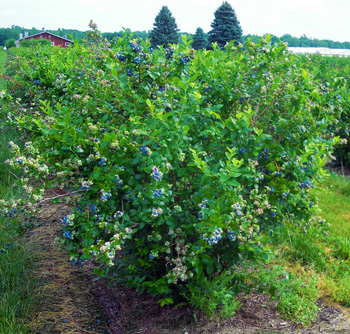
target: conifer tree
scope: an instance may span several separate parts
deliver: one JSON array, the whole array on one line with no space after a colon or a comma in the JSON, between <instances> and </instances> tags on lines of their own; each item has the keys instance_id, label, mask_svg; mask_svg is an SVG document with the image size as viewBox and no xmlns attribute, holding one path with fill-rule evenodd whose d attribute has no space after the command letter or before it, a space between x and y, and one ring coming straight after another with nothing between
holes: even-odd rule
<instances>
[{"instance_id":1,"label":"conifer tree","mask_svg":"<svg viewBox=\"0 0 350 334\"><path fill-rule=\"evenodd\" d=\"M150 36L152 46L174 44L178 43L179 39L177 25L175 19L170 11L167 6L163 6L158 15L156 16L153 30L151 31Z\"/></svg>"},{"instance_id":2,"label":"conifer tree","mask_svg":"<svg viewBox=\"0 0 350 334\"><path fill-rule=\"evenodd\" d=\"M197 50L206 48L208 44L208 40L206 35L202 29L203 28L198 27L195 34L193 37L192 47Z\"/></svg>"},{"instance_id":3,"label":"conifer tree","mask_svg":"<svg viewBox=\"0 0 350 334\"><path fill-rule=\"evenodd\" d=\"M234 10L230 4L226 1L214 12L215 19L211 24L212 30L208 33L209 39L210 44L216 42L220 47L224 47L226 43L234 39L237 44L242 41L242 31L241 27Z\"/></svg>"}]
</instances>

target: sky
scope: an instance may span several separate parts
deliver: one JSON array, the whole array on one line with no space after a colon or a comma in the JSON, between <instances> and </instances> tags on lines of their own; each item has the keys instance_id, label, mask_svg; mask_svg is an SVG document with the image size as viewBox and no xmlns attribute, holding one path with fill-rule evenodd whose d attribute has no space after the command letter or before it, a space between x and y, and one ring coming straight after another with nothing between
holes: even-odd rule
<instances>
[{"instance_id":1,"label":"sky","mask_svg":"<svg viewBox=\"0 0 350 334\"><path fill-rule=\"evenodd\" d=\"M89 29L88 24L90 20L94 21L101 32L116 32L128 27L133 31L148 31L153 29L154 20L162 6L168 6L181 32L194 33L199 26L206 32L211 30L210 24L214 19L214 12L222 4L223 0L70 0L0 0L0 27L7 28L15 25L27 28L42 28L55 30L59 28L74 29L85 31ZM341 42L350 41L350 0L229 0L240 22L244 35L251 34L260 35L271 34L281 37L284 33L299 37L305 34L308 38L327 39Z\"/></svg>"}]
</instances>

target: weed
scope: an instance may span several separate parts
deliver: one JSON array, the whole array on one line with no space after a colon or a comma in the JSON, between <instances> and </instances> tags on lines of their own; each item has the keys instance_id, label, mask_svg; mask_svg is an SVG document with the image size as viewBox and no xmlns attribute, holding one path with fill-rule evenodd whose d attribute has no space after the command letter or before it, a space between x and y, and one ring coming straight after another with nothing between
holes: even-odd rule
<instances>
[{"instance_id":1,"label":"weed","mask_svg":"<svg viewBox=\"0 0 350 334\"><path fill-rule=\"evenodd\" d=\"M231 273L226 272L219 276L216 276L209 280L205 278L199 282L192 282L186 287L187 291L181 294L189 301L191 306L199 310L209 318L214 316L226 318L234 315L236 310L240 307L240 303L235 296L232 285L234 277Z\"/></svg>"}]
</instances>

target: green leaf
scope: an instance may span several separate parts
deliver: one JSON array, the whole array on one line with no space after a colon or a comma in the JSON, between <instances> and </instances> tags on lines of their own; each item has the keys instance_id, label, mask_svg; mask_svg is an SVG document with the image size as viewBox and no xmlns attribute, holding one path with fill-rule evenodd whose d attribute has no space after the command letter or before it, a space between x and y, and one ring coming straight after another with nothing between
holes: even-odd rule
<instances>
[{"instance_id":1,"label":"green leaf","mask_svg":"<svg viewBox=\"0 0 350 334\"><path fill-rule=\"evenodd\" d=\"M224 174L220 175L220 181L223 182L227 182L225 181L229 180L230 177L228 175Z\"/></svg>"},{"instance_id":2,"label":"green leaf","mask_svg":"<svg viewBox=\"0 0 350 334\"><path fill-rule=\"evenodd\" d=\"M200 264L196 266L195 269L196 273L199 275L201 275L203 272L203 266L204 265Z\"/></svg>"},{"instance_id":3,"label":"green leaf","mask_svg":"<svg viewBox=\"0 0 350 334\"><path fill-rule=\"evenodd\" d=\"M188 125L185 125L183 129L183 135L186 135L188 132L190 128Z\"/></svg>"},{"instance_id":4,"label":"green leaf","mask_svg":"<svg viewBox=\"0 0 350 334\"><path fill-rule=\"evenodd\" d=\"M103 149L110 143L107 141L103 141L101 145L101 149Z\"/></svg>"},{"instance_id":5,"label":"green leaf","mask_svg":"<svg viewBox=\"0 0 350 334\"><path fill-rule=\"evenodd\" d=\"M254 128L254 132L259 136L263 133L263 129Z\"/></svg>"},{"instance_id":6,"label":"green leaf","mask_svg":"<svg viewBox=\"0 0 350 334\"><path fill-rule=\"evenodd\" d=\"M154 113L155 107L152 102L148 99L147 98L146 103L150 109L153 114L153 111Z\"/></svg>"},{"instance_id":7,"label":"green leaf","mask_svg":"<svg viewBox=\"0 0 350 334\"><path fill-rule=\"evenodd\" d=\"M62 201L62 199L61 198L57 198L52 200L51 199L51 203L61 203Z\"/></svg>"},{"instance_id":8,"label":"green leaf","mask_svg":"<svg viewBox=\"0 0 350 334\"><path fill-rule=\"evenodd\" d=\"M214 271L214 267L211 265L207 265L206 267L206 271L208 274L209 275L213 273Z\"/></svg>"},{"instance_id":9,"label":"green leaf","mask_svg":"<svg viewBox=\"0 0 350 334\"><path fill-rule=\"evenodd\" d=\"M213 265L213 261L211 257L212 256L210 256L206 254L202 254L200 255L201 259L201 263L205 264L203 265L207 265L212 266Z\"/></svg>"},{"instance_id":10,"label":"green leaf","mask_svg":"<svg viewBox=\"0 0 350 334\"><path fill-rule=\"evenodd\" d=\"M236 187L240 185L240 184L241 183L236 180L233 179L228 181L227 180L226 184L231 186L235 186Z\"/></svg>"},{"instance_id":11,"label":"green leaf","mask_svg":"<svg viewBox=\"0 0 350 334\"><path fill-rule=\"evenodd\" d=\"M174 302L172 298L171 297L167 297L166 299L165 297L165 301L169 304L173 304Z\"/></svg>"},{"instance_id":12,"label":"green leaf","mask_svg":"<svg viewBox=\"0 0 350 334\"><path fill-rule=\"evenodd\" d=\"M237 113L236 116L237 119L241 119L244 115L244 113L240 112L241 113Z\"/></svg>"},{"instance_id":13,"label":"green leaf","mask_svg":"<svg viewBox=\"0 0 350 334\"><path fill-rule=\"evenodd\" d=\"M161 306L162 307L166 305L169 305L174 303L173 299L169 297L166 298L158 300L158 304L159 302Z\"/></svg>"}]
</instances>

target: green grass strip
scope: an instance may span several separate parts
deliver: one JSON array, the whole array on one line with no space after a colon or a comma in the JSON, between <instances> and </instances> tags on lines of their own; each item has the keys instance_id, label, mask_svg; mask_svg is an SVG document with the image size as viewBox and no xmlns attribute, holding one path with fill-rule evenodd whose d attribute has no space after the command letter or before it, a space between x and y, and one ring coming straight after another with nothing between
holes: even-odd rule
<instances>
[{"instance_id":1,"label":"green grass strip","mask_svg":"<svg viewBox=\"0 0 350 334\"><path fill-rule=\"evenodd\" d=\"M35 305L38 299L35 291L38 286L38 281L31 274L35 268L35 259L37 255L34 245L28 239L23 237L21 228L22 222L18 219L12 219L0 214L0 333L30 333L31 319L33 313L35 309ZM0 197L6 200L15 199L21 196L21 192L12 186L12 184L15 178L14 174L4 162L9 157L10 153L7 148L7 142L14 137L14 132L6 129L1 132L0 137Z\"/></svg>"},{"instance_id":2,"label":"green grass strip","mask_svg":"<svg viewBox=\"0 0 350 334\"><path fill-rule=\"evenodd\" d=\"M6 58L6 52L0 49L0 75L2 75L4 74L4 70ZM0 76L0 90L1 90L5 89L6 85L6 83L4 79Z\"/></svg>"},{"instance_id":3,"label":"green grass strip","mask_svg":"<svg viewBox=\"0 0 350 334\"><path fill-rule=\"evenodd\" d=\"M274 263L283 267L288 271L301 278L309 274L315 275L319 278L317 284L320 295L330 297L335 301L339 302L346 306L350 306L350 194L350 179L342 175L331 174L325 181L312 191L318 198L319 206L320 210L319 215L329 224L328 233L320 234L317 228L313 228L306 233L302 230L298 230L293 226L286 225L282 227L273 239L273 245L272 249L275 255Z\"/></svg>"},{"instance_id":4,"label":"green grass strip","mask_svg":"<svg viewBox=\"0 0 350 334\"><path fill-rule=\"evenodd\" d=\"M16 241L3 252L0 255L0 333L31 333L31 317L36 306L37 300L34 296L38 286L38 281L30 274L34 270L35 254L34 245L28 242L20 242ZM3 218L0 224L4 224Z\"/></svg>"},{"instance_id":5,"label":"green grass strip","mask_svg":"<svg viewBox=\"0 0 350 334\"><path fill-rule=\"evenodd\" d=\"M35 310L38 299L37 291L39 284L38 280L31 274L35 269L36 258L38 254L33 243L22 235L21 221L17 220L13 220L0 214L0 334L28 333L32 333L31 324L31 319ZM21 192L12 185L16 177L14 172L4 163L6 159L10 158L11 154L8 148L8 142L15 139L17 134L15 129L10 129L5 126L0 129L0 198L7 200L19 198ZM6 59L6 53L0 49L0 75L4 73L4 66ZM6 81L0 76L0 91L6 87Z\"/></svg>"},{"instance_id":6,"label":"green grass strip","mask_svg":"<svg viewBox=\"0 0 350 334\"><path fill-rule=\"evenodd\" d=\"M350 238L350 179L347 177L334 174L331 174L327 179L314 190L314 192L317 196L321 210L320 214L327 222L331 224L330 228L330 232L332 235Z\"/></svg>"}]
</instances>

